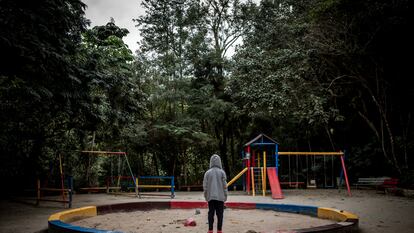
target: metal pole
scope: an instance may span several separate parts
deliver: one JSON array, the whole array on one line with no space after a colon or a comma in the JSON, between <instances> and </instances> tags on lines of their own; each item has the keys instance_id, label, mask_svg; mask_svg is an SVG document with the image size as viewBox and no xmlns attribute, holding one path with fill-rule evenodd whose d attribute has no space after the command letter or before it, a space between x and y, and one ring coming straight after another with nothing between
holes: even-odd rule
<instances>
[{"instance_id":1,"label":"metal pole","mask_svg":"<svg viewBox=\"0 0 414 233\"><path fill-rule=\"evenodd\" d=\"M296 184L296 189L298 189L298 185L299 181L298 179L299 171L299 163L298 161L299 157L300 156L296 155L296 182L295 186Z\"/></svg>"},{"instance_id":2,"label":"metal pole","mask_svg":"<svg viewBox=\"0 0 414 233\"><path fill-rule=\"evenodd\" d=\"M341 158L342 169L343 169L344 174L347 187L349 197L350 196L352 196L350 189L350 185L349 185L347 173L344 160L344 156L339 157Z\"/></svg>"},{"instance_id":3,"label":"metal pole","mask_svg":"<svg viewBox=\"0 0 414 233\"><path fill-rule=\"evenodd\" d=\"M131 174L132 179L134 183L135 187L137 187L137 182L136 184L135 176L134 176L128 160L127 155L128 154L124 153L125 158L127 162L128 167ZM138 195L136 192L136 196L138 197Z\"/></svg>"},{"instance_id":4,"label":"metal pole","mask_svg":"<svg viewBox=\"0 0 414 233\"><path fill-rule=\"evenodd\" d=\"M73 207L72 206L72 202L73 188L73 178L72 176L68 176L68 180L69 194L69 208Z\"/></svg>"},{"instance_id":5,"label":"metal pole","mask_svg":"<svg viewBox=\"0 0 414 233\"><path fill-rule=\"evenodd\" d=\"M326 158L324 154L323 159L323 165L324 179L324 188L328 187L327 186L326 170Z\"/></svg>"},{"instance_id":6,"label":"metal pole","mask_svg":"<svg viewBox=\"0 0 414 233\"><path fill-rule=\"evenodd\" d=\"M263 167L260 167L261 176L262 182L261 181L262 185L262 196L265 196L264 187L264 171Z\"/></svg>"},{"instance_id":7,"label":"metal pole","mask_svg":"<svg viewBox=\"0 0 414 233\"><path fill-rule=\"evenodd\" d=\"M61 155L59 152L59 166L60 170L61 182L61 188L62 200L65 201L66 201L66 199L64 187L64 179L63 168ZM66 203L64 201L64 207L66 207Z\"/></svg>"},{"instance_id":8,"label":"metal pole","mask_svg":"<svg viewBox=\"0 0 414 233\"><path fill-rule=\"evenodd\" d=\"M40 188L41 184L40 183L40 179L37 179L37 195L36 206L39 205L41 196L41 192Z\"/></svg>"},{"instance_id":9,"label":"metal pole","mask_svg":"<svg viewBox=\"0 0 414 233\"><path fill-rule=\"evenodd\" d=\"M308 186L310 184L309 179L309 165L308 156L306 156L306 186Z\"/></svg>"},{"instance_id":10,"label":"metal pole","mask_svg":"<svg viewBox=\"0 0 414 233\"><path fill-rule=\"evenodd\" d=\"M175 197L174 186L175 185L174 182L174 176L171 176L171 198L173 199Z\"/></svg>"},{"instance_id":11,"label":"metal pole","mask_svg":"<svg viewBox=\"0 0 414 233\"><path fill-rule=\"evenodd\" d=\"M291 186L291 166L290 155L288 155L288 159L289 169L288 175L289 179L289 186Z\"/></svg>"},{"instance_id":12,"label":"metal pole","mask_svg":"<svg viewBox=\"0 0 414 233\"><path fill-rule=\"evenodd\" d=\"M279 159L278 148L278 144L275 144L275 159L276 157L275 161L276 165L275 163L276 174L278 177L278 169Z\"/></svg>"},{"instance_id":13,"label":"metal pole","mask_svg":"<svg viewBox=\"0 0 414 233\"><path fill-rule=\"evenodd\" d=\"M267 163L266 152L264 149L263 154L263 174L264 174L262 182L263 186L263 196L265 196L266 190L266 184L267 186L266 180L267 172L266 174Z\"/></svg>"},{"instance_id":14,"label":"metal pole","mask_svg":"<svg viewBox=\"0 0 414 233\"><path fill-rule=\"evenodd\" d=\"M250 171L251 173L250 168L250 146L247 147L247 152L246 156L247 160L247 169L248 167L247 176L247 183L246 181L247 185L247 189L246 190L249 195L250 193Z\"/></svg>"},{"instance_id":15,"label":"metal pole","mask_svg":"<svg viewBox=\"0 0 414 233\"><path fill-rule=\"evenodd\" d=\"M252 189L252 195L255 196L255 189L254 174L254 167L251 167L252 170L251 175Z\"/></svg>"}]
</instances>

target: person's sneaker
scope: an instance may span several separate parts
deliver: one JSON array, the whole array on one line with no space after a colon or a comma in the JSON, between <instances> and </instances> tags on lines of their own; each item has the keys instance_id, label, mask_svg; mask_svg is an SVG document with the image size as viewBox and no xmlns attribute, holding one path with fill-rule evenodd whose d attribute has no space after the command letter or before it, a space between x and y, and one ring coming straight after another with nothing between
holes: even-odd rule
<instances>
[{"instance_id":1,"label":"person's sneaker","mask_svg":"<svg viewBox=\"0 0 414 233\"><path fill-rule=\"evenodd\" d=\"M208 232L206 233L213 233L213 230L208 230Z\"/></svg>"},{"instance_id":2,"label":"person's sneaker","mask_svg":"<svg viewBox=\"0 0 414 233\"><path fill-rule=\"evenodd\" d=\"M217 233L223 233L222 230L218 230Z\"/></svg>"}]
</instances>

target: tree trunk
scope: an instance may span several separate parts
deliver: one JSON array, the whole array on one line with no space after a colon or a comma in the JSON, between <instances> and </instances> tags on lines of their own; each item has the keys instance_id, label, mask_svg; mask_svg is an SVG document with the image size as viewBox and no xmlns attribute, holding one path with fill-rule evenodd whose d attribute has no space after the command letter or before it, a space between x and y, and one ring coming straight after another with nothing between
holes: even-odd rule
<instances>
[{"instance_id":1,"label":"tree trunk","mask_svg":"<svg viewBox=\"0 0 414 233\"><path fill-rule=\"evenodd\" d=\"M218 146L220 155L219 155L221 158L223 167L227 175L228 173L228 166L227 162L228 162L226 150L225 144L226 146L226 138L225 134L224 129L221 131L223 134L223 136L221 136L220 129L219 129L220 127L223 128L223 125L217 122L214 128L215 130L215 134L218 141Z\"/></svg>"},{"instance_id":2,"label":"tree trunk","mask_svg":"<svg viewBox=\"0 0 414 233\"><path fill-rule=\"evenodd\" d=\"M235 152L234 147L235 149L234 140L233 127L231 127L230 132L230 143L231 149L230 147L231 157L231 166L233 172L234 169L236 157L235 159ZM229 173L228 175L230 175Z\"/></svg>"}]
</instances>

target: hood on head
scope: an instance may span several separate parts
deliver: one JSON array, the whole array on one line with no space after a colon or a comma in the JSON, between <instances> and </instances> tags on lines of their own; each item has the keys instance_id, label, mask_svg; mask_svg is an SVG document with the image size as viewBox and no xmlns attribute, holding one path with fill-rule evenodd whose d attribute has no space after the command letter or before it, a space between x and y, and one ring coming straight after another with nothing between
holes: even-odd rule
<instances>
[{"instance_id":1,"label":"hood on head","mask_svg":"<svg viewBox=\"0 0 414 233\"><path fill-rule=\"evenodd\" d=\"M210 168L214 167L218 167L218 168L222 169L222 166L221 159L217 154L213 154L210 159Z\"/></svg>"}]
</instances>

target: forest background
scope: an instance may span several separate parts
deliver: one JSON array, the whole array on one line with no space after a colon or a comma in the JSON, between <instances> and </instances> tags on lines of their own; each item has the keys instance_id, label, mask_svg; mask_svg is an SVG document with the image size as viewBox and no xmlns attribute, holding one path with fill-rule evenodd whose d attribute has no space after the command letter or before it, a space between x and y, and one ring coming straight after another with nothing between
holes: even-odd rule
<instances>
[{"instance_id":1,"label":"forest background","mask_svg":"<svg viewBox=\"0 0 414 233\"><path fill-rule=\"evenodd\" d=\"M85 5L79 0L46 0L32 1L0 0L0 48L2 59L0 66L0 173L9 194L34 185L36 178L58 177L58 156L62 156L65 173L74 177L75 187L98 185L102 178L117 173L112 157L86 156L78 151L87 150L126 151L134 175L175 175L179 184L195 184L200 182L213 152L221 156L226 173L230 178L242 169L241 152L243 144L262 132L278 141L282 151L347 151L348 176L354 181L359 177L390 176L400 178L402 186L412 187L414 178L413 162L414 134L412 121L414 92L409 73L410 41L408 0L293 0L263 0L259 3L235 0L144 0L141 5L147 13L134 19L142 37L139 50L132 52L121 39L129 33L111 19L107 24L88 29L89 20L84 15ZM234 49L234 54L229 54L229 48Z\"/></svg>"}]
</instances>

